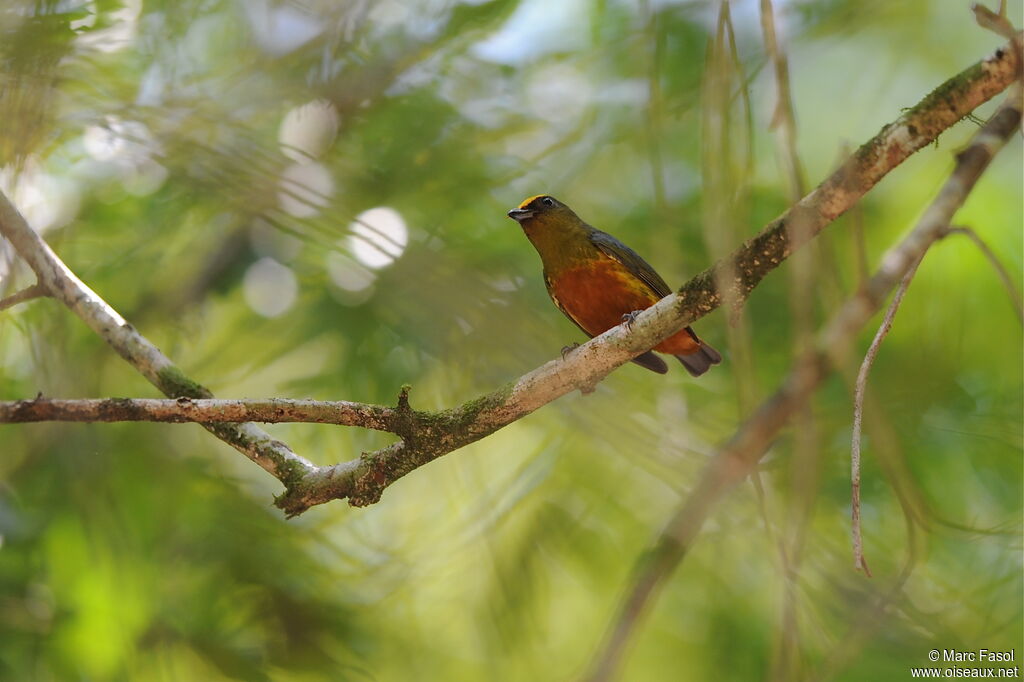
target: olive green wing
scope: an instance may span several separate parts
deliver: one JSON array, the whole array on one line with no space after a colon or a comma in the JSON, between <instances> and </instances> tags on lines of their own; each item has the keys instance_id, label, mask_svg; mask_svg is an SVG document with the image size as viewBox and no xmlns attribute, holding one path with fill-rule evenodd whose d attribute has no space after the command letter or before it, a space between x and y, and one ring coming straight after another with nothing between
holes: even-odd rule
<instances>
[{"instance_id":1,"label":"olive green wing","mask_svg":"<svg viewBox=\"0 0 1024 682\"><path fill-rule=\"evenodd\" d=\"M673 292L668 285L654 269L637 253L616 238L599 230L592 228L591 241L601 252L620 263L639 279L661 299ZM697 341L703 344L691 328L686 326L685 330Z\"/></svg>"},{"instance_id":2,"label":"olive green wing","mask_svg":"<svg viewBox=\"0 0 1024 682\"><path fill-rule=\"evenodd\" d=\"M656 271L637 253L616 238L604 232L594 229L590 236L591 242L604 254L620 263L653 291L660 298L669 295L672 290Z\"/></svg>"}]
</instances>

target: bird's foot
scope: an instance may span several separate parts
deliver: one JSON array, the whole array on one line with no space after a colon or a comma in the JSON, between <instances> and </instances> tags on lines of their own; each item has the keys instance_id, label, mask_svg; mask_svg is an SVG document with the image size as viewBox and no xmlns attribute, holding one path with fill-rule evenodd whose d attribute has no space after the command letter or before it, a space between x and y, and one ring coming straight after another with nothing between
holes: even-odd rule
<instances>
[{"instance_id":1,"label":"bird's foot","mask_svg":"<svg viewBox=\"0 0 1024 682\"><path fill-rule=\"evenodd\" d=\"M622 315L622 322L627 329L631 329L633 323L642 311L643 310L635 310L631 312Z\"/></svg>"},{"instance_id":2,"label":"bird's foot","mask_svg":"<svg viewBox=\"0 0 1024 682\"><path fill-rule=\"evenodd\" d=\"M568 353L580 346L580 343L573 343L562 347L561 351L561 355L564 360Z\"/></svg>"}]
</instances>

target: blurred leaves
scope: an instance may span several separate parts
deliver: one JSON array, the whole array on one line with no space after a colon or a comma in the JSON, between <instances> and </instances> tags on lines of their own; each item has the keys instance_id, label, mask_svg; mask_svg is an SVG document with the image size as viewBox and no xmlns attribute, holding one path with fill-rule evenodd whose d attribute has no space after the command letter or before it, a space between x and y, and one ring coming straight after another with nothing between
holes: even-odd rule
<instances>
[{"instance_id":1,"label":"blurred leaves","mask_svg":"<svg viewBox=\"0 0 1024 682\"><path fill-rule=\"evenodd\" d=\"M736 51L718 32L719 3L503 0L464 2L21 2L0 10L0 183L71 267L191 375L220 394L393 402L405 382L418 409L456 406L551 359L580 335L546 300L537 256L504 212L528 195L549 191L638 250L675 286L779 213L788 202L768 127L776 99L761 44L756 1L730 4ZM680 371L661 377L624 366L588 397L573 395L400 481L371 509L324 506L291 523L272 512L270 477L192 425L131 424L7 426L0 440L0 679L250 680L571 679L587 664L633 566L708 456L788 368L794 334L785 274L778 273L753 292L738 330L720 313L700 321L699 333L720 348L735 336L727 361L696 383ZM819 488L797 490L792 432L779 439L763 465L764 504L745 486L723 505L646 623L623 680L753 679L773 671L783 641L794 641L799 676L850 680L899 678L932 648L1010 648L1021 640L1022 334L997 278L969 243L949 238L926 258L873 370L863 489L866 541L877 579L854 575L847 545L850 393L837 377L811 405L820 433ZM973 27L966 3L810 1L774 3L790 63L802 160L813 183L853 147L945 79L996 47L994 36ZM0 398L152 396L152 389L83 326L45 299L0 313ZM975 124L965 121L886 179L859 207L871 266L931 198ZM1020 282L1022 260L1020 139L994 163L958 217L988 240ZM269 431L318 464L345 460L393 441L390 435L310 425L275 425ZM848 216L817 240L835 262L814 284L823 293L816 315L858 283ZM787 593L777 541L794 500L813 499L795 591ZM0 251L0 296L32 282L25 269ZM356 218L384 206L402 218L408 241ZM352 245L360 239L395 258L389 265L362 261ZM781 626L786 598L797 617ZM901 499L915 512L908 528Z\"/></svg>"}]
</instances>

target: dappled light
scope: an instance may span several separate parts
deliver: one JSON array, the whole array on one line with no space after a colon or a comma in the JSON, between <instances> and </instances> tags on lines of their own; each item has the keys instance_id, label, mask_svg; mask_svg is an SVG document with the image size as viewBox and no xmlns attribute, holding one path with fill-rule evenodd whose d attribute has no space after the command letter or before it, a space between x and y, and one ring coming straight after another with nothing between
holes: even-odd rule
<instances>
[{"instance_id":1,"label":"dappled light","mask_svg":"<svg viewBox=\"0 0 1024 682\"><path fill-rule=\"evenodd\" d=\"M297 218L310 218L318 215L328 205L335 188L334 179L329 169L318 163L303 163L294 164L286 168L282 173L278 195L281 208L287 213Z\"/></svg>"},{"instance_id":2,"label":"dappled light","mask_svg":"<svg viewBox=\"0 0 1024 682\"><path fill-rule=\"evenodd\" d=\"M278 140L283 154L295 161L301 163L306 160L318 158L328 150L338 132L339 120L337 110L330 102L323 100L316 100L289 110L283 119L278 134Z\"/></svg>"},{"instance_id":3,"label":"dappled light","mask_svg":"<svg viewBox=\"0 0 1024 682\"><path fill-rule=\"evenodd\" d=\"M375 269L389 265L402 255L408 242L408 230L405 222L400 213L390 207L376 207L359 214L350 226L350 236L348 242L354 257L368 267Z\"/></svg>"},{"instance_id":4,"label":"dappled light","mask_svg":"<svg viewBox=\"0 0 1024 682\"><path fill-rule=\"evenodd\" d=\"M289 268L266 256L250 265L246 272L243 285L245 300L254 311L265 317L277 317L292 307L297 295L297 284L295 276Z\"/></svg>"}]
</instances>

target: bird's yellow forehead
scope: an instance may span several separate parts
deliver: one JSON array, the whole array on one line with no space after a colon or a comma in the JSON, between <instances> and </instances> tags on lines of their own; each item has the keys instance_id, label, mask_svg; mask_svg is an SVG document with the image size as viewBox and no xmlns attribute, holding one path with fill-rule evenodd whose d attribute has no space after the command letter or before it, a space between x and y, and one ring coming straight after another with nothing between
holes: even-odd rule
<instances>
[{"instance_id":1,"label":"bird's yellow forehead","mask_svg":"<svg viewBox=\"0 0 1024 682\"><path fill-rule=\"evenodd\" d=\"M520 209L526 209L534 200L547 195L541 194L539 195L535 195L528 198L523 201L518 207Z\"/></svg>"}]
</instances>

